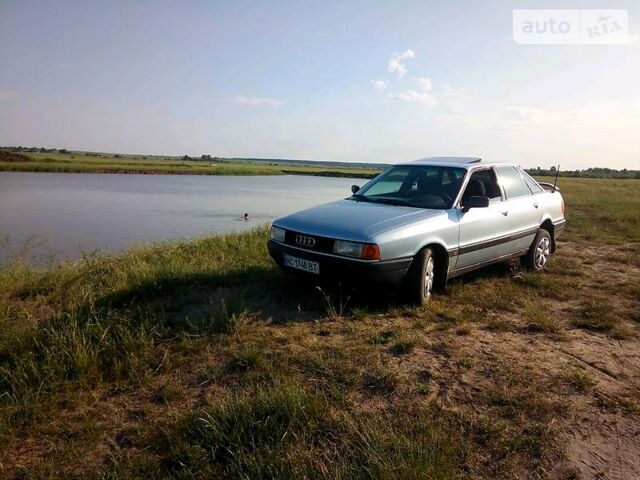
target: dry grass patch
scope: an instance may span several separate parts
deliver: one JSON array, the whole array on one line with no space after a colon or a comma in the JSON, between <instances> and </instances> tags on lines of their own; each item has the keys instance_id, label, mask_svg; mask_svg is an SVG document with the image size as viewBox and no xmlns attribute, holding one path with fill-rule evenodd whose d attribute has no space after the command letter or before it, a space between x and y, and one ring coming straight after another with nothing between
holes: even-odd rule
<instances>
[{"instance_id":1,"label":"dry grass patch","mask_svg":"<svg viewBox=\"0 0 640 480\"><path fill-rule=\"evenodd\" d=\"M563 325L546 306L539 302L530 301L525 304L525 306L521 312L526 323L526 327L529 331L546 333L551 334L560 334L563 330Z\"/></svg>"},{"instance_id":2,"label":"dry grass patch","mask_svg":"<svg viewBox=\"0 0 640 480\"><path fill-rule=\"evenodd\" d=\"M518 285L523 287L536 295L557 299L562 299L566 297L567 284L564 278L559 278L545 273L535 272L518 272L513 276L513 281ZM556 260L554 258L551 263Z\"/></svg>"},{"instance_id":3,"label":"dry grass patch","mask_svg":"<svg viewBox=\"0 0 640 480\"><path fill-rule=\"evenodd\" d=\"M621 412L627 414L635 414L639 411L637 402L626 396L600 392L595 392L596 401L595 402L598 407L602 412L613 413Z\"/></svg>"},{"instance_id":4,"label":"dry grass patch","mask_svg":"<svg viewBox=\"0 0 640 480\"><path fill-rule=\"evenodd\" d=\"M585 393L591 390L596 385L597 381L588 373L584 369L574 367L560 375L560 380L577 392L581 393Z\"/></svg>"},{"instance_id":5,"label":"dry grass patch","mask_svg":"<svg viewBox=\"0 0 640 480\"><path fill-rule=\"evenodd\" d=\"M506 332L513 331L514 327L513 323L504 318L492 316L486 325L487 330L494 332Z\"/></svg>"},{"instance_id":6,"label":"dry grass patch","mask_svg":"<svg viewBox=\"0 0 640 480\"><path fill-rule=\"evenodd\" d=\"M385 395L390 395L396 392L402 384L401 376L398 370L387 363L381 363L366 369L362 376L362 385L365 389L374 393Z\"/></svg>"},{"instance_id":7,"label":"dry grass patch","mask_svg":"<svg viewBox=\"0 0 640 480\"><path fill-rule=\"evenodd\" d=\"M418 343L418 338L415 336L403 335L396 339L393 344L390 348L390 352L395 355L403 355L411 352L415 347Z\"/></svg>"},{"instance_id":8,"label":"dry grass patch","mask_svg":"<svg viewBox=\"0 0 640 480\"><path fill-rule=\"evenodd\" d=\"M232 372L244 372L249 370L258 369L265 365L265 356L263 350L256 345L250 345L243 348L239 352L235 353L226 365L226 370Z\"/></svg>"},{"instance_id":9,"label":"dry grass patch","mask_svg":"<svg viewBox=\"0 0 640 480\"><path fill-rule=\"evenodd\" d=\"M598 298L594 299L583 301L579 311L580 317L574 320L573 323L576 327L597 331L610 331L620 324L620 319L617 314L616 309L610 301Z\"/></svg>"}]
</instances>

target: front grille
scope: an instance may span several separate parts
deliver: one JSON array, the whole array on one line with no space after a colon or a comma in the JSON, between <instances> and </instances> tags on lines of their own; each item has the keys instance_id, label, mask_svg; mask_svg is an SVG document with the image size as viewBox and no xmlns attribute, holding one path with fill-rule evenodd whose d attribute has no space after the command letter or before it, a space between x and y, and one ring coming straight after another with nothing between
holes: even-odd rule
<instances>
[{"instance_id":1,"label":"front grille","mask_svg":"<svg viewBox=\"0 0 640 480\"><path fill-rule=\"evenodd\" d=\"M334 240L330 238L319 236L291 230L286 230L285 237L285 244L286 244L312 251L331 253L333 252L333 248ZM303 237L312 238L315 242L313 246L309 246L304 241L302 245L296 242L296 237L300 235Z\"/></svg>"}]
</instances>

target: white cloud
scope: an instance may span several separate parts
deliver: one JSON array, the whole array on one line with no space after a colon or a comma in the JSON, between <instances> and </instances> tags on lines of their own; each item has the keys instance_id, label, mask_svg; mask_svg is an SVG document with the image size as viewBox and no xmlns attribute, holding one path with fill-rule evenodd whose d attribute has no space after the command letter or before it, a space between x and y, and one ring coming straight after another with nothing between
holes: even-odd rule
<instances>
[{"instance_id":1,"label":"white cloud","mask_svg":"<svg viewBox=\"0 0 640 480\"><path fill-rule=\"evenodd\" d=\"M415 58L415 52L408 48L405 52L401 53L394 53L391 57L388 64L388 71L392 73L397 73L398 77L401 78L408 72L404 64L404 60L411 58Z\"/></svg>"},{"instance_id":2,"label":"white cloud","mask_svg":"<svg viewBox=\"0 0 640 480\"><path fill-rule=\"evenodd\" d=\"M239 95L230 98L229 100L237 104L242 105L260 107L276 108L282 106L284 102L274 99L255 97L251 97Z\"/></svg>"},{"instance_id":3,"label":"white cloud","mask_svg":"<svg viewBox=\"0 0 640 480\"><path fill-rule=\"evenodd\" d=\"M418 103L423 104L430 108L437 106L438 102L437 98L431 95L427 92L417 92L413 90L410 90L405 92L396 94L388 94L388 98L393 99L414 103Z\"/></svg>"},{"instance_id":4,"label":"white cloud","mask_svg":"<svg viewBox=\"0 0 640 480\"><path fill-rule=\"evenodd\" d=\"M376 90L383 90L387 88L388 84L389 83L383 80L378 80L370 79L370 82Z\"/></svg>"},{"instance_id":5,"label":"white cloud","mask_svg":"<svg viewBox=\"0 0 640 480\"><path fill-rule=\"evenodd\" d=\"M419 91L413 90L407 90L409 91L394 94L392 93L388 93L388 98L413 103L418 103L423 104L430 108L432 108L438 105L438 99L429 93L433 88L433 83L429 78L423 77L418 78L420 89Z\"/></svg>"},{"instance_id":6,"label":"white cloud","mask_svg":"<svg viewBox=\"0 0 640 480\"><path fill-rule=\"evenodd\" d=\"M539 117L545 113L544 110L525 106L508 106L507 111L514 113L521 117L526 118L530 118Z\"/></svg>"},{"instance_id":7,"label":"white cloud","mask_svg":"<svg viewBox=\"0 0 640 480\"><path fill-rule=\"evenodd\" d=\"M0 100L8 100L17 98L18 94L14 91L7 89L0 88Z\"/></svg>"},{"instance_id":8,"label":"white cloud","mask_svg":"<svg viewBox=\"0 0 640 480\"><path fill-rule=\"evenodd\" d=\"M461 100L467 100L471 98L467 91L463 89L459 89L452 87L447 83L442 83L442 95L451 98Z\"/></svg>"},{"instance_id":9,"label":"white cloud","mask_svg":"<svg viewBox=\"0 0 640 480\"><path fill-rule=\"evenodd\" d=\"M432 90L433 86L432 81L428 78L421 78L423 77L419 78L419 82L422 89L422 90L427 91L427 92Z\"/></svg>"}]
</instances>

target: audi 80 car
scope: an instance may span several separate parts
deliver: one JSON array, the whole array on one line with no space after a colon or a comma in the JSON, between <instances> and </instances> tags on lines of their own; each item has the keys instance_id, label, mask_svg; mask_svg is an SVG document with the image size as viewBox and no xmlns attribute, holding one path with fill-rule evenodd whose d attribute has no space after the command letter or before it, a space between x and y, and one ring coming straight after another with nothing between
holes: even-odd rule
<instances>
[{"instance_id":1,"label":"audi 80 car","mask_svg":"<svg viewBox=\"0 0 640 480\"><path fill-rule=\"evenodd\" d=\"M520 257L523 264L534 270L543 270L556 248L556 240L566 226L564 200L555 185L539 183L517 165L506 163L487 163L478 158L456 157L435 157L392 166L360 188L354 185L350 197L304 210L273 221L268 247L270 255L283 270L318 279L328 277L358 284L373 282L395 287L410 301L420 304L427 302L433 290L444 287L448 279L493 263Z\"/></svg>"}]
</instances>

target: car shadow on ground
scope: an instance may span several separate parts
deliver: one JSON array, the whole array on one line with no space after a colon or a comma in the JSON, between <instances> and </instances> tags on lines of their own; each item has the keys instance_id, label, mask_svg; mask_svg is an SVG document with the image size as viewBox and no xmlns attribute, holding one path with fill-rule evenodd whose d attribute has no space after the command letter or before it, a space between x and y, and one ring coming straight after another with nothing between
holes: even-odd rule
<instances>
[{"instance_id":1,"label":"car shadow on ground","mask_svg":"<svg viewBox=\"0 0 640 480\"><path fill-rule=\"evenodd\" d=\"M134 287L118 290L99 298L83 308L102 310L134 310L154 315L161 315L173 329L191 328L188 325L204 325L213 318L228 318L232 316L247 315L257 320L279 324L290 322L313 321L328 317L350 316L354 311L365 311L371 313L384 313L393 308L403 307L408 304L402 294L402 284L397 289L376 287L359 288L338 282L322 283L284 273L274 266L257 266L222 272L202 272L179 276L154 277L150 280L136 283ZM447 297L453 287L458 288L489 278L504 278L513 275L513 266L503 262L450 280L448 289L435 295Z\"/></svg>"}]
</instances>

